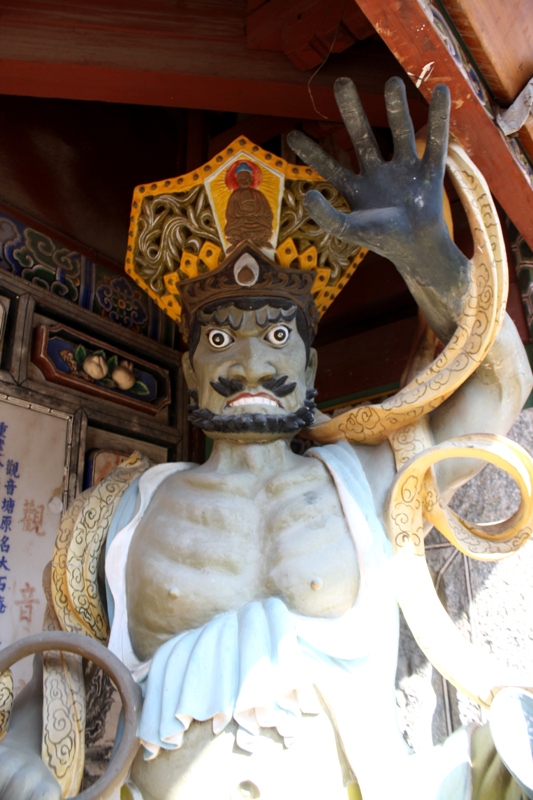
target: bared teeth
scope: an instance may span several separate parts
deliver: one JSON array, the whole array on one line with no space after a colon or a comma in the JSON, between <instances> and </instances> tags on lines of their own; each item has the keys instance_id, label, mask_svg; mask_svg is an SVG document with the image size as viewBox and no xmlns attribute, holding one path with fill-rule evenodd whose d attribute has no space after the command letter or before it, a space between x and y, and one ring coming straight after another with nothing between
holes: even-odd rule
<instances>
[{"instance_id":1,"label":"bared teeth","mask_svg":"<svg viewBox=\"0 0 533 800\"><path fill-rule=\"evenodd\" d=\"M278 402L274 400L261 395L259 396L251 396L241 397L234 400L228 403L228 406L231 407L241 406L254 404L261 405L268 405L276 407L280 407Z\"/></svg>"}]
</instances>

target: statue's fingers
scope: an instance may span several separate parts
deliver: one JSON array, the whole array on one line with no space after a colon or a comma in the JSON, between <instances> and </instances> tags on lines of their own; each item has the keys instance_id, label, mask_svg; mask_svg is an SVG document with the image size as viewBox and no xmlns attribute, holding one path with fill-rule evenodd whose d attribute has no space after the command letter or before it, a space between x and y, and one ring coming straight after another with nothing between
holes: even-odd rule
<instances>
[{"instance_id":1,"label":"statue's fingers","mask_svg":"<svg viewBox=\"0 0 533 800\"><path fill-rule=\"evenodd\" d=\"M352 172L341 165L327 153L315 142L303 133L299 131L293 131L287 135L287 141L292 150L307 164L326 180L330 182L341 194L345 195L349 194L349 181L353 182L354 176Z\"/></svg>"},{"instance_id":2,"label":"statue's fingers","mask_svg":"<svg viewBox=\"0 0 533 800\"><path fill-rule=\"evenodd\" d=\"M315 190L311 190L305 195L304 202L306 210L315 222L328 233L342 239L347 231L348 225L347 215L332 206L321 193Z\"/></svg>"},{"instance_id":3,"label":"statue's fingers","mask_svg":"<svg viewBox=\"0 0 533 800\"><path fill-rule=\"evenodd\" d=\"M428 123L427 142L423 160L431 172L444 172L448 143L450 104L450 94L447 86L440 84L434 89L429 109Z\"/></svg>"},{"instance_id":4,"label":"statue's fingers","mask_svg":"<svg viewBox=\"0 0 533 800\"><path fill-rule=\"evenodd\" d=\"M335 83L335 90L336 100L344 122L353 144L362 172L366 171L374 165L383 161L381 153L353 82L347 78L338 78Z\"/></svg>"},{"instance_id":5,"label":"statue's fingers","mask_svg":"<svg viewBox=\"0 0 533 800\"><path fill-rule=\"evenodd\" d=\"M404 82L398 77L393 77L387 81L385 88L385 98L388 120L392 132L394 144L394 156L400 158L417 158L415 139L415 134L408 106Z\"/></svg>"}]
</instances>

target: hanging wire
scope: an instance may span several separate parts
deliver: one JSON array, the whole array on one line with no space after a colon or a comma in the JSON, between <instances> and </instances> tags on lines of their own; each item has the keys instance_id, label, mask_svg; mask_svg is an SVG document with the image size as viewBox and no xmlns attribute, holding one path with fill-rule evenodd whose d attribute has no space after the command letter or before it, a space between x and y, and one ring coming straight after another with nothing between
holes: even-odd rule
<instances>
[{"instance_id":1,"label":"hanging wire","mask_svg":"<svg viewBox=\"0 0 533 800\"><path fill-rule=\"evenodd\" d=\"M326 120L329 120L329 117L320 112L315 103L311 88L311 83L319 72L324 66L328 60L332 52L336 42L342 20L347 4L347 0L344 0L341 12L331 44L328 53L320 65L316 69L310 77L307 84L307 88L314 111L321 117Z\"/></svg>"}]
</instances>

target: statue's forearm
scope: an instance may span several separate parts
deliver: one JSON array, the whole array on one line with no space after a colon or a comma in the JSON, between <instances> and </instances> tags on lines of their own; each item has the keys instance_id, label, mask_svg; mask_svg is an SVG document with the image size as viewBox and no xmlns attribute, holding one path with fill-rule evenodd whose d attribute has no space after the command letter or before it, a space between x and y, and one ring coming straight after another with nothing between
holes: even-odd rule
<instances>
[{"instance_id":1,"label":"statue's forearm","mask_svg":"<svg viewBox=\"0 0 533 800\"><path fill-rule=\"evenodd\" d=\"M445 230L422 232L417 242L406 248L394 262L402 275L428 324L441 341L446 343L454 332L463 305L463 301L469 285L469 261L453 242Z\"/></svg>"}]
</instances>

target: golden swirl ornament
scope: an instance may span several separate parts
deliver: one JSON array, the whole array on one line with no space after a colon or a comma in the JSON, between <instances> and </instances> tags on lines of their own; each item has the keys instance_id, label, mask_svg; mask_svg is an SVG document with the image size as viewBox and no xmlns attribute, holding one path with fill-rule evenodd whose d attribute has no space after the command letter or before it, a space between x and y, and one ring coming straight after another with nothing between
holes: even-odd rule
<instances>
[{"instance_id":1,"label":"golden swirl ornament","mask_svg":"<svg viewBox=\"0 0 533 800\"><path fill-rule=\"evenodd\" d=\"M112 518L124 493L134 480L150 466L148 459L136 452L112 472L97 486L86 491L76 499L64 515L57 535L49 587L55 617L50 608L45 619L45 628L51 630L59 628L72 633L82 633L105 644L109 631L107 617L101 602L98 587L98 563L101 550L105 543ZM82 661L80 656L59 652L47 652L43 657L43 725L42 758L60 785L63 797L74 797L79 791L84 770L86 702Z\"/></svg>"},{"instance_id":2,"label":"golden swirl ornament","mask_svg":"<svg viewBox=\"0 0 533 800\"><path fill-rule=\"evenodd\" d=\"M440 673L477 703L488 707L496 691L512 681L493 659L488 657L467 641L454 624L438 598L427 565L424 548L424 518L433 524L464 553L479 560L494 561L513 554L528 541L532 533L533 507L533 461L527 452L517 444L498 435L480 434L463 436L426 449L407 462L399 471L390 491L386 524L396 555L398 599L407 622L421 649ZM433 465L448 458L480 458L504 470L516 481L521 495L521 503L516 513L506 522L480 528L462 519L436 495L432 472Z\"/></svg>"}]
</instances>

